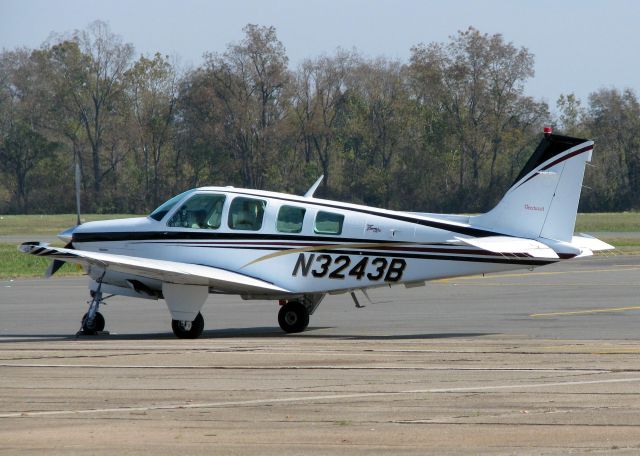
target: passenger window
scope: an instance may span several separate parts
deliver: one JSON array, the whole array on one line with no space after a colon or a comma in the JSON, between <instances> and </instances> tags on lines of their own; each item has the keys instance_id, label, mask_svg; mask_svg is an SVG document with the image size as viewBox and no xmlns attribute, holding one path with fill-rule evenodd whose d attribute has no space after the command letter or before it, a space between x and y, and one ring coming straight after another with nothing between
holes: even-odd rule
<instances>
[{"instance_id":1,"label":"passenger window","mask_svg":"<svg viewBox=\"0 0 640 456\"><path fill-rule=\"evenodd\" d=\"M319 211L316 216L314 229L315 233L322 234L341 234L344 220L344 216L340 214Z\"/></svg>"},{"instance_id":2,"label":"passenger window","mask_svg":"<svg viewBox=\"0 0 640 456\"><path fill-rule=\"evenodd\" d=\"M258 231L262 226L264 212L266 205L266 201L262 200L242 197L237 197L232 202L230 206L228 220L229 228L237 230L249 230Z\"/></svg>"},{"instance_id":3,"label":"passenger window","mask_svg":"<svg viewBox=\"0 0 640 456\"><path fill-rule=\"evenodd\" d=\"M185 202L175 214L171 218L167 225L171 227L180 227L198 229L215 229L220 228L222 212L225 200L225 195L209 194L204 193L195 195Z\"/></svg>"},{"instance_id":4,"label":"passenger window","mask_svg":"<svg viewBox=\"0 0 640 456\"><path fill-rule=\"evenodd\" d=\"M280 208L278 213L276 227L278 232L289 233L300 233L302 229L304 217L306 210L303 208L285 205Z\"/></svg>"}]
</instances>

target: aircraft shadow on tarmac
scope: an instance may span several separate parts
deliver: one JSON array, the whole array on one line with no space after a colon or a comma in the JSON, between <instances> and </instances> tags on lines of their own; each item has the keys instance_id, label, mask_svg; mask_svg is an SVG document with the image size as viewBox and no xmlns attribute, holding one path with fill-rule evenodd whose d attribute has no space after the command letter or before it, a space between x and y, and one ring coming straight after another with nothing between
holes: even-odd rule
<instances>
[{"instance_id":1,"label":"aircraft shadow on tarmac","mask_svg":"<svg viewBox=\"0 0 640 456\"><path fill-rule=\"evenodd\" d=\"M345 334L318 334L313 331L327 329L331 327L310 327L304 332L296 334L286 334L276 327L250 327L248 328L229 328L203 331L202 335L197 340L232 338L262 338L267 337L272 338L299 337L325 339L372 340L398 340L421 339L438 339L476 337L494 335L496 333L478 332L437 333L371 335ZM134 334L115 333L100 335L84 336L53 334L5 334L0 337L0 344L20 342L41 342L47 340L73 340L88 341L111 340L152 340L163 339L179 340L170 332Z\"/></svg>"}]
</instances>

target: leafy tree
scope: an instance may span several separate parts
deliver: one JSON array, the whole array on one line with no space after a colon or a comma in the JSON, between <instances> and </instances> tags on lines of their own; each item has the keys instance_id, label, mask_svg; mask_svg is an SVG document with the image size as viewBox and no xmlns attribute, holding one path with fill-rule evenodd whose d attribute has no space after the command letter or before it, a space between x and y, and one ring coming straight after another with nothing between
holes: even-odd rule
<instances>
[{"instance_id":1,"label":"leafy tree","mask_svg":"<svg viewBox=\"0 0 640 456\"><path fill-rule=\"evenodd\" d=\"M30 180L39 164L59 147L58 143L49 140L39 132L45 110L42 105L41 76L30 52L26 50L19 50L14 52L5 52L0 55L0 84L0 170L4 176L3 181L14 197L14 207L24 213L30 210L29 197L33 190Z\"/></svg>"},{"instance_id":2,"label":"leafy tree","mask_svg":"<svg viewBox=\"0 0 640 456\"><path fill-rule=\"evenodd\" d=\"M244 28L245 38L239 43L229 45L225 54L210 54L206 56L205 71L213 77L215 94L221 105L223 120L225 126L224 135L225 146L232 151L239 162L242 185L255 188L262 188L267 184L266 179L273 157L277 155L278 145L278 129L286 115L288 101L284 91L291 78L287 67L288 61L284 47L277 38L275 28L249 24Z\"/></svg>"},{"instance_id":3,"label":"leafy tree","mask_svg":"<svg viewBox=\"0 0 640 456\"><path fill-rule=\"evenodd\" d=\"M456 198L465 208L475 210L486 209L487 204L494 202L497 196L496 184L508 181L513 175L501 175L500 170L514 168L510 163L514 158L509 153L520 148L531 138L531 127L541 125L549 116L546 105L524 96L524 82L533 75L533 56L524 48L517 49L512 43L506 43L500 34L489 36L471 27L450 38L449 43L423 44L413 47L410 66L416 97L423 102L437 103L450 128L449 132L456 141L450 145L458 151L458 170ZM488 195L483 200L477 196Z\"/></svg>"},{"instance_id":4,"label":"leafy tree","mask_svg":"<svg viewBox=\"0 0 640 456\"><path fill-rule=\"evenodd\" d=\"M589 169L585 184L589 187L581 206L586 210L623 210L640 208L640 104L635 92L629 89L622 91L615 89L601 89L589 95L589 105L583 127L596 142L595 167Z\"/></svg>"},{"instance_id":5,"label":"leafy tree","mask_svg":"<svg viewBox=\"0 0 640 456\"><path fill-rule=\"evenodd\" d=\"M551 121L547 105L524 94L524 83L533 76L533 57L527 49L514 46L499 35L483 34L471 27L442 42L414 45L409 62L367 58L354 51L338 50L331 55L306 60L292 72L286 53L273 28L247 24L241 41L229 44L222 54L206 54L202 65L180 74L168 58L158 54L133 61L133 49L99 20L81 31L55 37L39 49L18 49L0 54L0 211L73 211L73 164L77 161L82 168L83 208L101 211L146 211L173 193L201 185L235 185L302 193L321 173L326 176L319 195L399 209L436 212L488 210L503 193L539 141L541 126ZM598 153L586 176L582 210L620 210L640 207L640 104L633 90L600 89L585 102L568 93L557 100L556 132L595 139Z\"/></svg>"},{"instance_id":6,"label":"leafy tree","mask_svg":"<svg viewBox=\"0 0 640 456\"><path fill-rule=\"evenodd\" d=\"M178 76L174 68L167 59L156 53L152 60L142 56L125 74L127 82L127 104L132 111L136 141L131 145L136 152L136 168L141 175L143 182L141 191L142 207L146 209L157 206L161 201L161 189L167 177L166 171L174 125L175 112L178 95Z\"/></svg>"}]
</instances>

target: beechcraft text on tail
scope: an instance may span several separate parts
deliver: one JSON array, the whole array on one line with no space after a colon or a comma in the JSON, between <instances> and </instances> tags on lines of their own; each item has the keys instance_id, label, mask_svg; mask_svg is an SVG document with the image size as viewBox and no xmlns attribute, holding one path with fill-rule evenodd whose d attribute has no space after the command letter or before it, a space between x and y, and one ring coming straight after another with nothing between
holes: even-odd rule
<instances>
[{"instance_id":1,"label":"beechcraft text on tail","mask_svg":"<svg viewBox=\"0 0 640 456\"><path fill-rule=\"evenodd\" d=\"M327 294L350 293L359 308L355 292L385 285L418 285L434 279L542 266L614 247L587 235L573 236L575 221L586 163L592 159L593 141L546 133L535 151L497 206L487 213L474 216L400 212L313 198L321 177L304 196L229 187L205 187L189 190L168 200L147 217L85 223L59 235L68 243L63 249L36 242L24 243L18 248L23 252L53 259L47 275L52 275L64 261L81 264L89 277L90 307L82 319L81 333L94 334L103 330L106 322L99 309L107 294L165 301L172 316L172 330L178 338L196 338L203 332L204 322L200 311L209 294L234 294L246 299L270 300L280 303L279 324L286 333L305 330L313 313Z\"/></svg>"}]
</instances>

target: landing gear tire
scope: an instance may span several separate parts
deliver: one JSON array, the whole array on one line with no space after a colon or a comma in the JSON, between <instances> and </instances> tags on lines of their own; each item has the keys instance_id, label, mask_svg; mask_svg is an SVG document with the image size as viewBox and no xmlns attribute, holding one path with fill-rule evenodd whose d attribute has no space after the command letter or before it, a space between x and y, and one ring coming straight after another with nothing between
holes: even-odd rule
<instances>
[{"instance_id":1,"label":"landing gear tire","mask_svg":"<svg viewBox=\"0 0 640 456\"><path fill-rule=\"evenodd\" d=\"M175 336L182 339L193 339L197 338L202 334L204 327L204 320L200 312L198 314L193 322L184 321L178 320L172 320L172 329Z\"/></svg>"},{"instance_id":2,"label":"landing gear tire","mask_svg":"<svg viewBox=\"0 0 640 456\"><path fill-rule=\"evenodd\" d=\"M309 313L306 307L296 301L291 301L282 306L278 314L278 321L282 330L288 333L298 333L304 331L307 327L309 323Z\"/></svg>"},{"instance_id":3,"label":"landing gear tire","mask_svg":"<svg viewBox=\"0 0 640 456\"><path fill-rule=\"evenodd\" d=\"M86 335L94 335L99 332L104 330L105 326L105 320L103 316L100 312L96 312L95 317L91 325L87 320L88 313L84 314L82 321L82 333Z\"/></svg>"}]
</instances>

